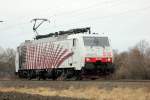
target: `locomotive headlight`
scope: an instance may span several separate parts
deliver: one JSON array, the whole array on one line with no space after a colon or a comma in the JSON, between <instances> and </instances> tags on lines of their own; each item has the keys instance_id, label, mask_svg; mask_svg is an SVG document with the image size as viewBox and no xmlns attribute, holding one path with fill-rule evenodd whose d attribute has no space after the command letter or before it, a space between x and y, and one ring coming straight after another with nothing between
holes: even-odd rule
<instances>
[{"instance_id":1,"label":"locomotive headlight","mask_svg":"<svg viewBox=\"0 0 150 100\"><path fill-rule=\"evenodd\" d=\"M85 62L96 62L96 58L85 58Z\"/></svg>"},{"instance_id":2,"label":"locomotive headlight","mask_svg":"<svg viewBox=\"0 0 150 100\"><path fill-rule=\"evenodd\" d=\"M110 61L112 59L109 58L106 60Z\"/></svg>"},{"instance_id":3,"label":"locomotive headlight","mask_svg":"<svg viewBox=\"0 0 150 100\"><path fill-rule=\"evenodd\" d=\"M90 61L90 58L86 58L86 61Z\"/></svg>"}]
</instances>

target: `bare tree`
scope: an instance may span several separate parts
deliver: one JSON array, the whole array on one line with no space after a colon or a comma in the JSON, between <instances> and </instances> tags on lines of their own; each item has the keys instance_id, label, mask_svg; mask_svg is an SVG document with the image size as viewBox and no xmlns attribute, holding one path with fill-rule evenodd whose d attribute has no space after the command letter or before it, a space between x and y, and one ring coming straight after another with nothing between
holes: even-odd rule
<instances>
[{"instance_id":1,"label":"bare tree","mask_svg":"<svg viewBox=\"0 0 150 100\"><path fill-rule=\"evenodd\" d=\"M15 67L15 51L12 49L8 48L4 50L0 55L0 77L9 77L14 75Z\"/></svg>"},{"instance_id":2,"label":"bare tree","mask_svg":"<svg viewBox=\"0 0 150 100\"><path fill-rule=\"evenodd\" d=\"M139 48L137 49L141 52L139 53L145 54L146 50L149 46L149 43L145 40L141 40L140 42L136 44L135 48Z\"/></svg>"},{"instance_id":3,"label":"bare tree","mask_svg":"<svg viewBox=\"0 0 150 100\"><path fill-rule=\"evenodd\" d=\"M150 47L148 42L144 40L143 40L138 43L131 49L127 52L119 53L121 54L113 55L115 56L115 60L114 63L116 64L117 68L117 70L115 74L116 74L117 78L139 79L150 79Z\"/></svg>"}]
</instances>

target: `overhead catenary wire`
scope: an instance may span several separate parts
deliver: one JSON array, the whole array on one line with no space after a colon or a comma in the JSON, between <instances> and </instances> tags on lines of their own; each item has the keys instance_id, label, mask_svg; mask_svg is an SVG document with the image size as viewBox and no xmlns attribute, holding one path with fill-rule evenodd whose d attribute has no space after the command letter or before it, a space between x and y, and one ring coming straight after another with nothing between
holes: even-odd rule
<instances>
[{"instance_id":1,"label":"overhead catenary wire","mask_svg":"<svg viewBox=\"0 0 150 100\"><path fill-rule=\"evenodd\" d=\"M136 13L140 11L147 10L145 9L150 9L150 6L146 6L148 7L138 8L140 9L127 10L123 12L117 13L110 15L106 15L101 17L87 18L89 19L79 20L78 21L71 23L63 23L66 25L59 25L56 27L63 27L68 26L72 24L82 23L86 21L87 22L92 22L104 19L109 18L116 16L120 16L124 14L131 13Z\"/></svg>"},{"instance_id":2,"label":"overhead catenary wire","mask_svg":"<svg viewBox=\"0 0 150 100\"><path fill-rule=\"evenodd\" d=\"M112 1L108 1L98 2L94 4L87 7L75 9L75 10L65 12L53 14L56 16L60 16L73 14L78 13L83 13L83 11L88 11L89 9L98 8L96 7L101 7L107 4L111 4L111 6L113 6L118 3L122 1L123 0L118 0L117 2L115 1L116 2Z\"/></svg>"},{"instance_id":3,"label":"overhead catenary wire","mask_svg":"<svg viewBox=\"0 0 150 100\"><path fill-rule=\"evenodd\" d=\"M62 17L64 15L68 15L69 16L73 14L75 14L76 16L77 17L83 16L83 14L88 12L90 10L88 9L99 8L103 6L96 7L99 5L100 4L94 4L97 5L97 6L92 6L88 8L88 7L80 9L75 10L70 12L67 12L56 14L52 17L55 17L55 19L54 26L57 27L64 26L68 26L71 24L67 25L55 25L59 23L56 23L57 19L56 21L56 16L58 19L58 17ZM99 18L96 17L94 18L88 18L88 19L80 20L72 23L74 23L75 24L85 22L85 20L87 21L87 22L101 19L106 19L104 18L103 18L99 17L101 18L97 17ZM129 0L118 0L117 2L112 4L110 3L112 5L109 5L109 9L112 9L112 7L116 7L119 3L120 4L124 2L127 2ZM101 16L104 17L108 18L109 16L113 16L111 15L107 15L105 16ZM72 17L70 17L69 20L75 18L75 16ZM125 11L130 11L130 9L129 9ZM81 12L84 11L87 10L87 12ZM77 15L76 14L77 12L79 14ZM63 24L67 24L69 23L65 23ZM86 17L84 16L86 19L87 15ZM121 15L120 12L119 14ZM114 13L113 15L115 15Z\"/></svg>"},{"instance_id":4,"label":"overhead catenary wire","mask_svg":"<svg viewBox=\"0 0 150 100\"><path fill-rule=\"evenodd\" d=\"M121 1L123 0L119 0L116 2L117 1L113 2L115 1L106 1L96 2L96 3L91 5L87 7L81 8L74 10L60 13L57 13L49 17L53 17L53 16L57 17L65 15L71 15L69 14L79 13L79 11L82 15L83 13L83 11L87 10L88 11L90 9L97 7L99 5L101 7L100 5L110 4L117 3L118 1ZM0 30L3 31L7 31L7 29L15 28L20 25L27 24L27 22L22 22L18 23L14 25L10 25ZM19 19L23 20L27 17L17 17L17 19ZM10 22L10 20L6 21L9 22ZM56 25L56 21L55 19L55 23ZM43 12L45 12L44 10Z\"/></svg>"},{"instance_id":5,"label":"overhead catenary wire","mask_svg":"<svg viewBox=\"0 0 150 100\"><path fill-rule=\"evenodd\" d=\"M55 22L54 21L55 27L57 23L56 22L57 21L56 18L56 17L59 18L65 16L70 16L69 19L69 20L75 18L73 17L78 17L85 16L83 15L89 13L89 9L90 10L97 8L99 9L104 7L106 5L100 5L100 3L98 3L84 8L77 9L75 10L62 13L55 14L52 16L50 16L55 18ZM111 7L117 7L115 6L119 4L123 2L121 1L125 1L123 0L119 0L116 2L110 1L112 2L104 1L108 3L105 4L109 4L108 8L111 9L113 8ZM126 1L128 1L128 0L124 0Z\"/></svg>"},{"instance_id":6,"label":"overhead catenary wire","mask_svg":"<svg viewBox=\"0 0 150 100\"><path fill-rule=\"evenodd\" d=\"M56 27L65 27L69 26L73 24L77 24L82 23L86 21L86 23L89 22L93 22L98 21L109 18L117 16L119 16L130 13L135 13L148 9L150 9L150 6L145 7L136 9L134 9L130 10L132 9L128 10L126 10L122 12L109 15L106 15L101 17L87 18L89 19L79 20L78 21L71 23L65 23L62 25L56 25ZM65 25L64 26L64 24L65 24Z\"/></svg>"},{"instance_id":7,"label":"overhead catenary wire","mask_svg":"<svg viewBox=\"0 0 150 100\"><path fill-rule=\"evenodd\" d=\"M78 12L76 13L81 12L83 13L79 14L81 15L86 12L82 12L83 11L87 10L88 12L88 9L95 8L95 5L99 5L99 3L96 4L90 6L92 7L88 6L90 7L87 7L78 9L73 11L67 12L56 14L55 15L56 17L68 14L69 16L72 12L74 15L74 12ZM117 15L118 14L111 14L113 15L108 15L100 17L89 18L82 20L80 20L69 24L71 24L81 22L87 21L87 22L91 21L98 20L106 18ZM20 22L22 23L18 23L16 24L11 26L10 24L10 26L3 29L0 31L5 30L17 27L17 26L25 24L28 24L28 22ZM57 25L56 24L57 24L55 19L55 25L57 27L59 26ZM115 4L112 5L114 6L116 4L112 1L110 2ZM64 26L65 25L58 25L60 26ZM124 0L119 0L120 2ZM122 13L126 13L128 12L124 12ZM107 3L109 2L108 0ZM120 12L119 14L121 15ZM118 1L117 3L119 3ZM111 5L110 7L112 7ZM79 16L78 14L77 16ZM67 22L66 24L68 24Z\"/></svg>"},{"instance_id":8,"label":"overhead catenary wire","mask_svg":"<svg viewBox=\"0 0 150 100\"><path fill-rule=\"evenodd\" d=\"M75 16L78 17L83 16L83 14L87 14L90 9L100 8L104 7L104 5L102 6L101 7L100 3L96 3L98 4L94 4L94 5L83 8L77 9L75 10L62 13L55 14L52 16L50 17L54 17L54 22L55 20L54 25L55 27L59 26L55 24L57 24L56 22L56 20L57 22L56 17L58 18L59 17L65 16L63 15L68 16L76 15L74 16L69 18L69 20L74 18ZM127 0L119 0L116 2L110 1L112 2L108 1L110 2L106 1L105 3L107 4L111 4L107 7L110 9L113 7L116 7L116 5L120 4L125 1L129 1Z\"/></svg>"}]
</instances>

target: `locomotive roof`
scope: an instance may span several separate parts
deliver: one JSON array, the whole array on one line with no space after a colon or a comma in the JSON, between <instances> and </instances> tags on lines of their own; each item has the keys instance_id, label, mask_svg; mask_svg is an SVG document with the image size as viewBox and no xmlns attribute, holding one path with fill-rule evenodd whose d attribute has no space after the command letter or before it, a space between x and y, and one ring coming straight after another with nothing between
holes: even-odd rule
<instances>
[{"instance_id":1,"label":"locomotive roof","mask_svg":"<svg viewBox=\"0 0 150 100\"><path fill-rule=\"evenodd\" d=\"M36 40L50 37L56 37L64 35L68 35L75 34L84 33L88 32L90 35L91 32L90 27L86 27L84 28L80 28L72 29L65 31L61 31L53 33L51 33L44 35L37 35L35 38Z\"/></svg>"},{"instance_id":2,"label":"locomotive roof","mask_svg":"<svg viewBox=\"0 0 150 100\"><path fill-rule=\"evenodd\" d=\"M86 34L80 33L79 34L75 34L67 35L67 34L65 35L61 35L57 37L49 37L36 40L27 40L20 45L21 46L33 44L46 42L55 41L59 41L67 39L80 38L85 36L86 38L86 36L89 37L106 37L106 36L102 34L97 34L99 33L95 34L90 34L84 33Z\"/></svg>"},{"instance_id":3,"label":"locomotive roof","mask_svg":"<svg viewBox=\"0 0 150 100\"><path fill-rule=\"evenodd\" d=\"M31 44L34 43L32 44L45 42L52 41L60 41L66 39L79 38L84 36L93 37L107 37L103 35L105 34L91 33L90 27L85 27L87 28L81 28L73 29L66 31L59 31L59 34L58 32L54 34L52 34L40 35L36 36L35 40L25 40L25 42L23 42L20 46Z\"/></svg>"}]
</instances>

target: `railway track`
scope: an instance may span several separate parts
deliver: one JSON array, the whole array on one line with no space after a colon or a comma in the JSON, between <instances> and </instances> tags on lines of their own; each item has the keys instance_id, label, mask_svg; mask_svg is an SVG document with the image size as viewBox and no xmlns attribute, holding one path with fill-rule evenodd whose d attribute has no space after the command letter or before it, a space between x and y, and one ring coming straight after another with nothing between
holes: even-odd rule
<instances>
[{"instance_id":1,"label":"railway track","mask_svg":"<svg viewBox=\"0 0 150 100\"><path fill-rule=\"evenodd\" d=\"M61 80L49 80L51 79L45 80L40 80L34 79L34 80L20 79L9 80L7 79L0 79L0 82L5 82L3 81L10 82L14 82L12 81L16 82L15 81L19 82L23 81L24 82L36 82L34 81L39 82L83 82L81 83L87 82L91 82L95 83L96 82L145 82L150 83L150 80L124 80L126 79L120 80L109 80L103 79L93 80L89 80L87 79L79 81L73 80L63 80L65 81Z\"/></svg>"},{"instance_id":2,"label":"railway track","mask_svg":"<svg viewBox=\"0 0 150 100\"><path fill-rule=\"evenodd\" d=\"M110 89L108 88L119 87L129 87L133 88L142 87L150 87L150 80L104 80L88 81L89 80L81 81L54 81L48 80L44 81L40 80L42 81L34 80L0 80L0 87L26 87L30 88L43 87L48 87L56 89L66 89L70 87L79 88L85 88L91 86L95 86L101 88L106 88Z\"/></svg>"},{"instance_id":3,"label":"railway track","mask_svg":"<svg viewBox=\"0 0 150 100\"><path fill-rule=\"evenodd\" d=\"M65 80L63 81L65 82L71 81L76 82L88 82L86 81L95 82L110 82L108 81L113 82L150 82L150 80L138 80L128 79L124 79L116 80L118 79L114 80L116 79L109 79L101 78L99 79L93 80L89 79L85 79L80 81L81 80ZM62 81L64 80L54 80L49 79L43 80L34 79L30 80L26 79L0 79L0 83L2 81L53 81L54 82L58 81Z\"/></svg>"}]
</instances>

